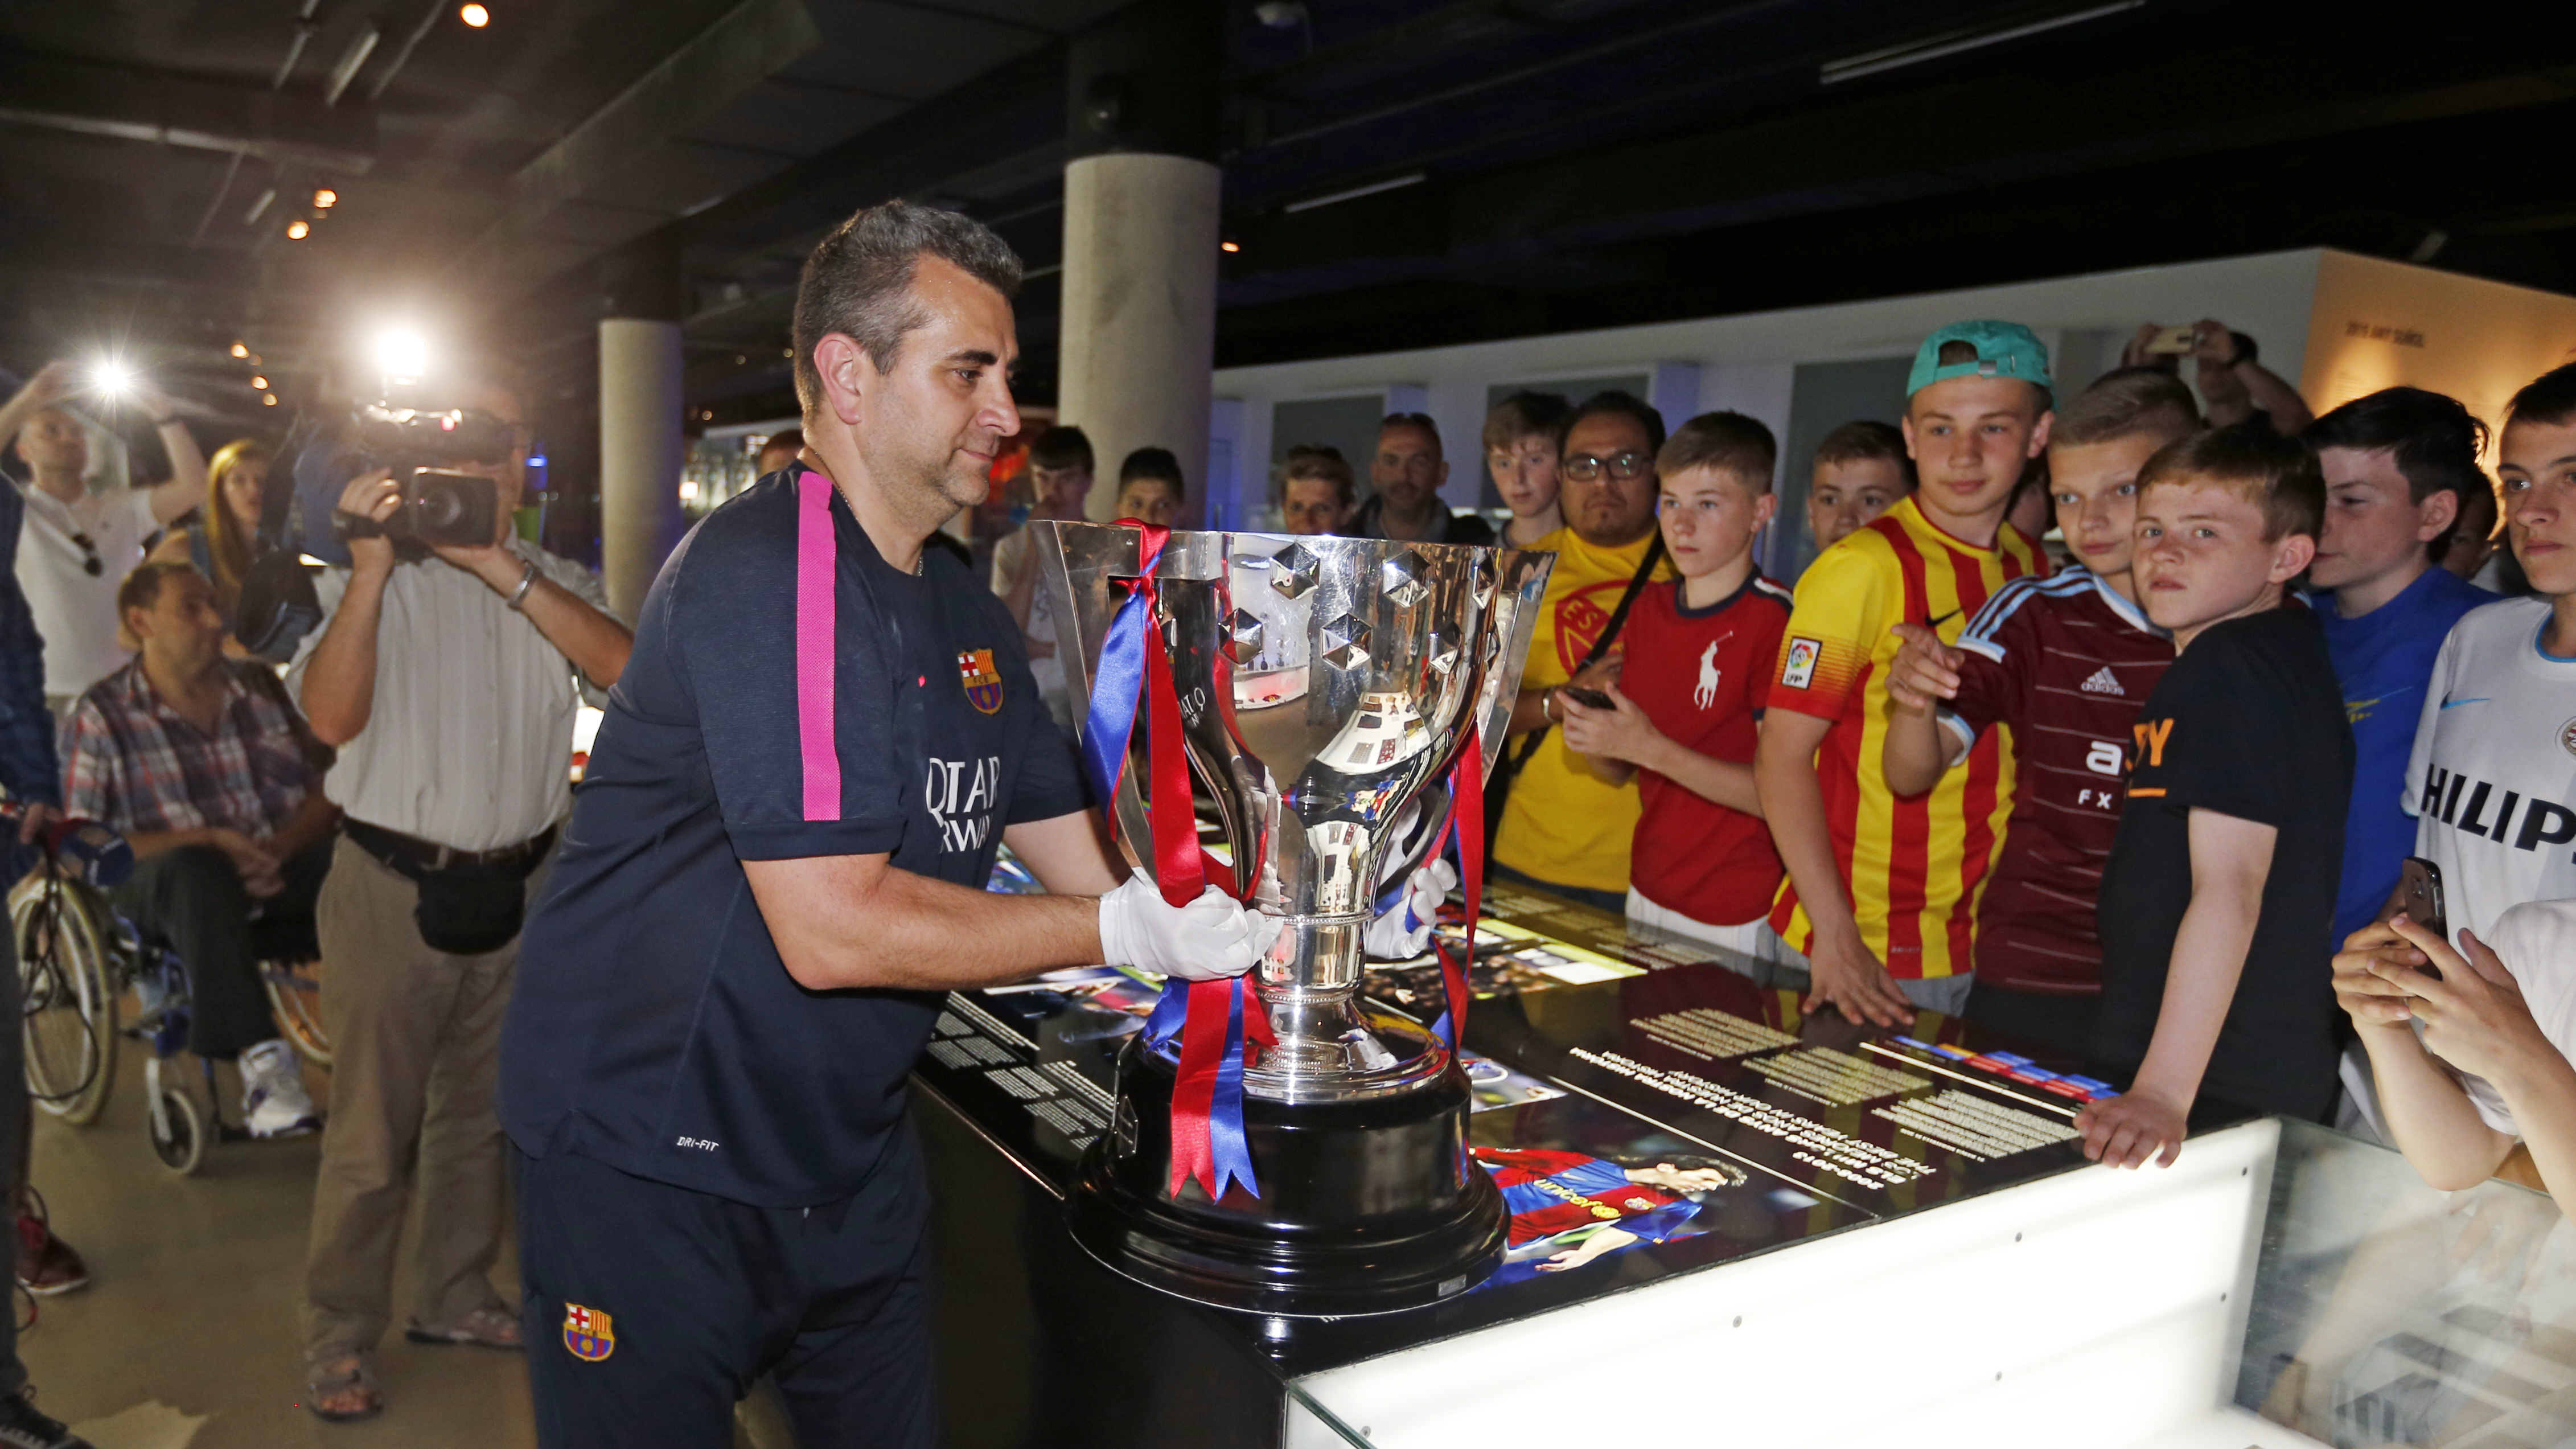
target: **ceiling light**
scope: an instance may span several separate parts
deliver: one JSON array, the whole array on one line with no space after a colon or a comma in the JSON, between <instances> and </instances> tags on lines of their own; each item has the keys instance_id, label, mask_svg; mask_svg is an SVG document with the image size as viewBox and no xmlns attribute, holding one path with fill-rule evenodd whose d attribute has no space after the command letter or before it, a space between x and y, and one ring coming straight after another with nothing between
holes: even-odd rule
<instances>
[{"instance_id":1,"label":"ceiling light","mask_svg":"<svg viewBox=\"0 0 2576 1449\"><path fill-rule=\"evenodd\" d=\"M273 407L278 405L278 400L274 393L270 393L263 396L263 405Z\"/></svg>"},{"instance_id":2,"label":"ceiling light","mask_svg":"<svg viewBox=\"0 0 2576 1449\"><path fill-rule=\"evenodd\" d=\"M265 392L270 385L267 377L254 375L250 380L250 385L256 390Z\"/></svg>"},{"instance_id":3,"label":"ceiling light","mask_svg":"<svg viewBox=\"0 0 2576 1449\"><path fill-rule=\"evenodd\" d=\"M318 209L326 210L335 205L338 199L336 191L329 188L317 189L313 196L313 205Z\"/></svg>"},{"instance_id":4,"label":"ceiling light","mask_svg":"<svg viewBox=\"0 0 2576 1449\"><path fill-rule=\"evenodd\" d=\"M1907 67L2143 7L2148 0L2112 0L2066 12L2020 19L2007 19L1983 25L1943 31L1884 48L1822 63L1819 73L1819 83L1828 85Z\"/></svg>"},{"instance_id":5,"label":"ceiling light","mask_svg":"<svg viewBox=\"0 0 2576 1449\"><path fill-rule=\"evenodd\" d=\"M1426 173L1417 171L1402 176L1363 184L1288 203L1282 210L1288 214L1295 214L1367 196L1420 184L1428 178Z\"/></svg>"},{"instance_id":6,"label":"ceiling light","mask_svg":"<svg viewBox=\"0 0 2576 1449\"><path fill-rule=\"evenodd\" d=\"M310 225L304 220L299 218L290 222L285 231L286 236L291 240L300 240L306 238L310 232Z\"/></svg>"},{"instance_id":7,"label":"ceiling light","mask_svg":"<svg viewBox=\"0 0 2576 1449\"><path fill-rule=\"evenodd\" d=\"M473 3L469 0L458 12L459 19L468 27L480 29L488 25L491 17L488 8L480 3Z\"/></svg>"},{"instance_id":8,"label":"ceiling light","mask_svg":"<svg viewBox=\"0 0 2576 1449\"><path fill-rule=\"evenodd\" d=\"M230 348L230 355L237 359L247 358L249 354L246 344L237 340Z\"/></svg>"},{"instance_id":9,"label":"ceiling light","mask_svg":"<svg viewBox=\"0 0 2576 1449\"><path fill-rule=\"evenodd\" d=\"M1220 250L1228 254L1239 253L1242 249L1240 243L1232 240L1225 240L1220 243Z\"/></svg>"}]
</instances>

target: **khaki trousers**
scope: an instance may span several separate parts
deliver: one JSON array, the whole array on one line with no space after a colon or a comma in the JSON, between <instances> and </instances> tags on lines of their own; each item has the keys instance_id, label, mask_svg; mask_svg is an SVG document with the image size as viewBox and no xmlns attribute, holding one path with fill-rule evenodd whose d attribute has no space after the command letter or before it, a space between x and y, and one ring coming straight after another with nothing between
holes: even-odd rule
<instances>
[{"instance_id":1,"label":"khaki trousers","mask_svg":"<svg viewBox=\"0 0 2576 1449\"><path fill-rule=\"evenodd\" d=\"M334 1056L306 1270L305 1347L309 1361L375 1348L390 1323L395 1263L403 1220L418 1185L415 1323L444 1328L483 1308L512 1312L489 1279L502 1229L505 1142L494 1107L498 1049L518 943L475 957L444 954L423 943L414 916L418 887L342 837L315 911L322 956L321 1014ZM545 872L530 877L531 899Z\"/></svg>"}]
</instances>

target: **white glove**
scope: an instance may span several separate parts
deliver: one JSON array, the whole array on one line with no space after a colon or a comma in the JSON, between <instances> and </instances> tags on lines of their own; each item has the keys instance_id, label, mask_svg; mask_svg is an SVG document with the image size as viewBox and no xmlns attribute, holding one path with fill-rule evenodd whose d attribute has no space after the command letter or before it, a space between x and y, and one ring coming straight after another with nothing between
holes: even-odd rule
<instances>
[{"instance_id":1,"label":"white glove","mask_svg":"<svg viewBox=\"0 0 2576 1449\"><path fill-rule=\"evenodd\" d=\"M1383 960L1402 960L1420 956L1428 947L1440 906L1459 879L1456 870L1446 859L1435 859L1413 871L1407 881L1405 892L1399 903L1371 922L1363 937L1366 955Z\"/></svg>"},{"instance_id":2,"label":"white glove","mask_svg":"<svg viewBox=\"0 0 2576 1449\"><path fill-rule=\"evenodd\" d=\"M1277 924L1248 911L1213 885L1207 886L1197 899L1178 909L1167 904L1151 877L1140 872L1098 899L1098 929L1107 966L1125 966L1193 981L1233 978L1249 971L1276 932Z\"/></svg>"}]
</instances>

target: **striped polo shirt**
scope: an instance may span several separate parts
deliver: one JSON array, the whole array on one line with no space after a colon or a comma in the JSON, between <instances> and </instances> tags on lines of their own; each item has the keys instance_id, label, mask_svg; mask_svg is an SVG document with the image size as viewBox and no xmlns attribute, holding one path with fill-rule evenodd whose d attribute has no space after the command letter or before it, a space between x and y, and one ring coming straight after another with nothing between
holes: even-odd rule
<instances>
[{"instance_id":1,"label":"striped polo shirt","mask_svg":"<svg viewBox=\"0 0 2576 1449\"><path fill-rule=\"evenodd\" d=\"M1975 900L2002 840L2014 786L2013 762L2002 740L1990 732L1926 795L1900 799L1887 787L1881 763L1888 706L1885 672L1900 643L1891 631L1900 621L1928 625L1952 643L1987 599L2013 578L2047 572L2046 559L2033 541L2005 524L1992 547L1973 546L1938 529L1911 496L1820 555L1801 578L1764 707L1796 711L1833 722L1815 758L1833 844L1864 942L1897 979L1938 979L1972 970ZM1783 880L1769 920L1794 949L1809 950L1814 931L1792 879Z\"/></svg>"}]
</instances>

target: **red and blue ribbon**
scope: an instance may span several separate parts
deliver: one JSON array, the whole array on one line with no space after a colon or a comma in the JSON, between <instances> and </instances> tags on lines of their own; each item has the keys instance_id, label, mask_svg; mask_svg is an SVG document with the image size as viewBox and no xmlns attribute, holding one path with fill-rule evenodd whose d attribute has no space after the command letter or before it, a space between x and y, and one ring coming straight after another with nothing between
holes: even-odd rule
<instances>
[{"instance_id":1,"label":"red and blue ribbon","mask_svg":"<svg viewBox=\"0 0 2576 1449\"><path fill-rule=\"evenodd\" d=\"M1452 814L1450 824L1451 843L1457 852L1464 902L1464 934L1461 952L1455 958L1434 928L1433 945L1442 973L1446 1009L1431 1029L1455 1055L1459 1051L1469 996L1464 967L1473 955L1477 922L1480 914L1484 824L1482 818L1484 777L1480 721L1471 718L1451 774Z\"/></svg>"},{"instance_id":2,"label":"red and blue ribbon","mask_svg":"<svg viewBox=\"0 0 2576 1449\"><path fill-rule=\"evenodd\" d=\"M1200 847L1169 652L1155 618L1155 572L1170 530L1132 520L1121 522L1140 531L1138 578L1120 582L1127 591L1104 640L1081 740L1085 765L1115 830L1115 793L1124 775L1140 706L1146 720L1152 842L1157 886L1167 903L1178 909L1197 899L1209 884L1240 900L1235 874ZM1181 1036L1171 1122L1171 1192L1195 1179L1213 1200L1239 1186L1256 1198L1260 1195L1241 1114L1247 1019L1244 979L1211 981L1167 980L1146 1027L1146 1043L1157 1050ZM1249 1015L1249 1034L1268 1043L1273 1034L1256 997Z\"/></svg>"}]
</instances>

